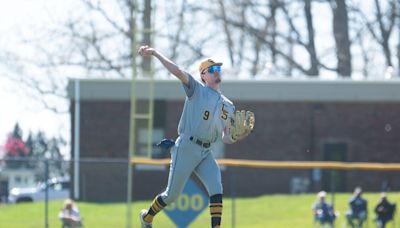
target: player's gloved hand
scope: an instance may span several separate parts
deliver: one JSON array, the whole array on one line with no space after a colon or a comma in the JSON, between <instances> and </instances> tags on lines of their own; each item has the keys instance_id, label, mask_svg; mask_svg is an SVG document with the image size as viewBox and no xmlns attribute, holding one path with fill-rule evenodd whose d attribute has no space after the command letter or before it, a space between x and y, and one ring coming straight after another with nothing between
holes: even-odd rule
<instances>
[{"instance_id":1,"label":"player's gloved hand","mask_svg":"<svg viewBox=\"0 0 400 228\"><path fill-rule=\"evenodd\" d=\"M240 140L248 136L252 131L254 127L255 123L255 117L253 112L249 111L242 110L240 111L236 111L232 117L231 118L231 124L230 129L231 137L234 142L238 140Z\"/></svg>"},{"instance_id":2,"label":"player's gloved hand","mask_svg":"<svg viewBox=\"0 0 400 228\"><path fill-rule=\"evenodd\" d=\"M155 145L157 146L167 150L174 146L175 145L175 141L171 139L164 139L162 140L158 143Z\"/></svg>"}]
</instances>

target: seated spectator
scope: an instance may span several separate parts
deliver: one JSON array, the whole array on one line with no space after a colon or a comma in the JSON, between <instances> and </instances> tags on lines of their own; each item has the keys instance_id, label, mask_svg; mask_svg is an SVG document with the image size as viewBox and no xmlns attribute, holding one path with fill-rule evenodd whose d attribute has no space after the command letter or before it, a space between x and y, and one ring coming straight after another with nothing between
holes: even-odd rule
<instances>
[{"instance_id":1,"label":"seated spectator","mask_svg":"<svg viewBox=\"0 0 400 228\"><path fill-rule=\"evenodd\" d=\"M63 228L66 227L71 228L82 227L82 223L81 221L80 214L79 210L73 201L74 200L68 199L67 198L64 202L64 205L59 214L59 217L62 222L62 226Z\"/></svg>"},{"instance_id":2,"label":"seated spectator","mask_svg":"<svg viewBox=\"0 0 400 228\"><path fill-rule=\"evenodd\" d=\"M332 205L326 202L326 191L322 191L318 193L317 198L317 202L314 204L313 209L314 216L315 220L319 222L322 226L328 225L328 227L332 227L336 216Z\"/></svg>"},{"instance_id":3,"label":"seated spectator","mask_svg":"<svg viewBox=\"0 0 400 228\"><path fill-rule=\"evenodd\" d=\"M377 224L379 228L384 228L387 222L388 222L393 219L394 213L396 209L396 205L394 204L392 204L388 201L386 193L381 193L381 197L376 207L375 206L375 211L377 218L376 217Z\"/></svg>"},{"instance_id":4,"label":"seated spectator","mask_svg":"<svg viewBox=\"0 0 400 228\"><path fill-rule=\"evenodd\" d=\"M357 221L357 227L362 227L362 226L364 222L367 218L367 200L365 200L362 196L362 190L360 187L356 187L358 188L355 188L353 197L350 199L349 204L350 208L348 212L346 214L347 220L349 225L354 228L355 227L354 220Z\"/></svg>"}]
</instances>

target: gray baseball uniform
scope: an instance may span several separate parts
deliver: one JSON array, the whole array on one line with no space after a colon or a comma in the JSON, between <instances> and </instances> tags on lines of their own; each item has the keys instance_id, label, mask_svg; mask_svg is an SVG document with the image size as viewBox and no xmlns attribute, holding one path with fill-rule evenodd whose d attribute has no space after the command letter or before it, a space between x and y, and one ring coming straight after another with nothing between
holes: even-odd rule
<instances>
[{"instance_id":1,"label":"gray baseball uniform","mask_svg":"<svg viewBox=\"0 0 400 228\"><path fill-rule=\"evenodd\" d=\"M211 152L214 143L217 139L222 137L222 133L235 109L233 103L218 91L204 85L188 74L189 82L187 87L184 83L183 86L187 96L185 101L182 115L179 123L178 130L179 137L177 138L175 146L171 150L171 162L169 174L168 185L166 189L161 195L162 198L167 205L175 201L182 191L186 182L193 171L204 184L210 196L217 194L222 194L222 186L220 169Z\"/></svg>"}]
</instances>

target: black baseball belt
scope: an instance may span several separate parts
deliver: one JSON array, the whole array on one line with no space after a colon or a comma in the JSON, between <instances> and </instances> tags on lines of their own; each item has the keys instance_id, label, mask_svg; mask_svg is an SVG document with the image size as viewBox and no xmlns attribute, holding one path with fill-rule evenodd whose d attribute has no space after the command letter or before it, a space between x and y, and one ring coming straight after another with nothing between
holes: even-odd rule
<instances>
[{"instance_id":1,"label":"black baseball belt","mask_svg":"<svg viewBox=\"0 0 400 228\"><path fill-rule=\"evenodd\" d=\"M197 144L202 147L207 149L208 148L212 145L211 144L210 142L205 142L193 136L192 136L188 139L191 139L189 140Z\"/></svg>"}]
</instances>

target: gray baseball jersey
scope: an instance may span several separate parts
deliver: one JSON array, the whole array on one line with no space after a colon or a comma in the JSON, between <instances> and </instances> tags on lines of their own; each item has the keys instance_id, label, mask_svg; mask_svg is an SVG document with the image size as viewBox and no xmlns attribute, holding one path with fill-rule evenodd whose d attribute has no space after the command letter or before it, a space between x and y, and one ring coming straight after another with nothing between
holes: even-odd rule
<instances>
[{"instance_id":1,"label":"gray baseball jersey","mask_svg":"<svg viewBox=\"0 0 400 228\"><path fill-rule=\"evenodd\" d=\"M167 189L161 195L165 203L168 204L174 201L182 191L187 180L193 172L198 176L205 186L210 196L217 194L222 194L221 176L219 167L212 155L212 145L217 139L222 137L222 133L227 125L235 109L233 103L218 91L204 85L188 74L189 82L189 86L183 85L187 96L185 101L182 115L179 123L178 130L179 136L174 147L171 150L171 163Z\"/></svg>"},{"instance_id":2,"label":"gray baseball jersey","mask_svg":"<svg viewBox=\"0 0 400 228\"><path fill-rule=\"evenodd\" d=\"M188 134L199 138L205 141L214 142L221 136L229 118L228 117L233 113L234 109L233 103L218 91L204 85L189 75L189 86L184 86L185 91L187 96L185 102L183 112L179 123L178 130L178 135Z\"/></svg>"}]
</instances>

